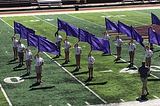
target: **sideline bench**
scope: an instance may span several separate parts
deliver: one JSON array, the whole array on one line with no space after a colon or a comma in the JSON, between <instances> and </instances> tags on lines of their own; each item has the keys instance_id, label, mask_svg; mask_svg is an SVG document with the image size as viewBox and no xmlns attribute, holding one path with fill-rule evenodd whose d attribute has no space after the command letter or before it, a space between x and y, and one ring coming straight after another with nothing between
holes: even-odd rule
<instances>
[{"instance_id":1,"label":"sideline bench","mask_svg":"<svg viewBox=\"0 0 160 106\"><path fill-rule=\"evenodd\" d=\"M57 5L61 6L62 5L61 0L37 0L39 9L41 5L42 6L49 6L56 5L57 7Z\"/></svg>"}]
</instances>

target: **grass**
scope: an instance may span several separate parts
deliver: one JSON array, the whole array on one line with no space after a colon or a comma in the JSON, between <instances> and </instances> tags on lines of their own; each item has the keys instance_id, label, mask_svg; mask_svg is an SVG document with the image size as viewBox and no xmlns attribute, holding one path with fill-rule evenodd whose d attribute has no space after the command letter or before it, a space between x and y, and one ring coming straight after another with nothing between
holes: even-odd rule
<instances>
[{"instance_id":1,"label":"grass","mask_svg":"<svg viewBox=\"0 0 160 106\"><path fill-rule=\"evenodd\" d=\"M13 29L11 28L1 21L0 20L0 25L2 25L2 31L0 35L2 38L2 42L0 42L2 46L0 56L6 62L2 62L0 68L3 69L2 77L0 78L1 82L11 101L15 105L20 105L27 104L28 106L34 103L36 105L66 105L67 103L71 103L71 105L84 105L85 100L91 104L100 104L104 103L94 96L78 83L45 55L42 52L41 55L45 61L43 76L44 83L39 86L35 87L33 90L28 87L35 82L35 75L33 70L32 75L26 78L24 82L19 84L8 84L3 82L2 80L7 77L12 76L20 76L24 74L25 70L14 71L11 69L19 63L5 64L8 60L12 59L12 47L10 38L13 34ZM26 26L35 30L37 35L45 36L51 41L55 42L54 34L57 29L57 18L65 21L77 27L81 28L90 32L98 36L103 38L103 34L100 34L105 31L105 27L104 16L109 18L111 20L117 22L119 20L129 25L133 25L134 27L146 25L150 25L150 12L139 10L141 11L132 11L114 12L92 13L71 14L49 15L33 16L13 17L9 17L1 18L8 23L13 26L13 21L19 22ZM113 56L108 55L102 56L102 52L97 51L93 51L93 55L96 60L94 68L94 79L90 82L85 85L90 88L101 97L108 103L114 103L121 102L120 98L126 101L135 101L138 96L140 96L141 90L142 85L138 74L120 73L120 70L127 67L128 65L127 63L122 61L114 62L116 58ZM90 49L90 45L84 42L79 42L82 49L81 65L82 69L78 72L72 73L74 75L80 80L84 83L88 77L87 60L87 56ZM155 81L156 79L152 77L149 77L148 87L151 93L148 97L148 99L154 99L153 95L160 97L159 88L159 81ZM137 49L136 47L135 62L136 66L140 66L143 59L144 61L144 50L142 46L136 43ZM70 48L70 63L63 66L71 73L75 68L75 59L74 48ZM128 51L128 45L124 41L122 52L122 58L127 61L129 60ZM112 54L116 56L115 43L111 41L115 39L115 36L111 36L110 45ZM152 65L158 65L158 60L157 56L160 52L155 52L152 60ZM69 41L70 41L73 47L78 40L77 38L69 37ZM64 53L62 57L54 59L61 64L65 61L64 58ZM34 55L37 51L37 48L29 47ZM59 32L64 39L66 35L64 32ZM18 103L13 99L18 96ZM38 97L38 101L36 98L32 103L30 100ZM112 72L103 72L101 71L112 70ZM34 70L34 60L31 68ZM155 46L155 50L159 50L159 47ZM26 40L21 41L26 45ZM155 75L159 76L159 72L156 72ZM152 10L153 14L158 10ZM52 54L48 54L52 57L56 56ZM47 19L52 19L51 21L47 21ZM123 39L128 38L123 36ZM148 44L145 41L144 44ZM5 44L11 44L7 46ZM5 51L8 51L7 55ZM64 44L61 45L64 47ZM62 51L63 54L63 48Z\"/></svg>"}]
</instances>

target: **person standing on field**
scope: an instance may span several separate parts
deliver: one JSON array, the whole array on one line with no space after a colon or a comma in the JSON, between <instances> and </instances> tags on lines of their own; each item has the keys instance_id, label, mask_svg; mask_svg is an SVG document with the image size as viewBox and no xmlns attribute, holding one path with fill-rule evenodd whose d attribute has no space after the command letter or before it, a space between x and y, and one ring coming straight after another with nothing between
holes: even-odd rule
<instances>
[{"instance_id":1,"label":"person standing on field","mask_svg":"<svg viewBox=\"0 0 160 106\"><path fill-rule=\"evenodd\" d=\"M18 50L19 62L19 66L25 65L23 64L24 56L24 52L25 48L24 44L21 43L21 40L19 40L18 43Z\"/></svg>"},{"instance_id":2,"label":"person standing on field","mask_svg":"<svg viewBox=\"0 0 160 106\"><path fill-rule=\"evenodd\" d=\"M15 34L12 38L13 46L14 58L14 60L18 59L18 39L17 41Z\"/></svg>"},{"instance_id":3,"label":"person standing on field","mask_svg":"<svg viewBox=\"0 0 160 106\"><path fill-rule=\"evenodd\" d=\"M130 39L132 40L128 43L129 45L129 51L130 61L130 65L132 65L132 67L134 63L133 63L135 52L136 46L133 42L133 39Z\"/></svg>"},{"instance_id":4,"label":"person standing on field","mask_svg":"<svg viewBox=\"0 0 160 106\"><path fill-rule=\"evenodd\" d=\"M119 36L120 35L116 36L116 40L117 44L116 43L117 55L117 56L118 61L121 57L121 51L122 47L121 47L123 43L122 38L121 40Z\"/></svg>"},{"instance_id":5,"label":"person standing on field","mask_svg":"<svg viewBox=\"0 0 160 106\"><path fill-rule=\"evenodd\" d=\"M77 42L74 47L75 48L75 52L76 64L77 68L76 66L76 70L78 70L82 67L80 67L80 62L82 50L78 43L79 42Z\"/></svg>"},{"instance_id":6,"label":"person standing on field","mask_svg":"<svg viewBox=\"0 0 160 106\"><path fill-rule=\"evenodd\" d=\"M148 66L148 67L150 71L151 62L151 58L153 55L152 49L151 51L148 45L145 47L145 54L146 60L145 58L146 66Z\"/></svg>"},{"instance_id":7,"label":"person standing on field","mask_svg":"<svg viewBox=\"0 0 160 106\"><path fill-rule=\"evenodd\" d=\"M56 39L56 43L58 47L59 51L59 55L55 56L57 57L61 56L61 47L62 37L59 35L58 30L55 34Z\"/></svg>"},{"instance_id":8,"label":"person standing on field","mask_svg":"<svg viewBox=\"0 0 160 106\"><path fill-rule=\"evenodd\" d=\"M92 57L92 52L90 51L88 55L88 66L89 74L89 78L88 78L90 82L92 80L93 76L93 66L95 62L95 60L93 56Z\"/></svg>"},{"instance_id":9,"label":"person standing on field","mask_svg":"<svg viewBox=\"0 0 160 106\"><path fill-rule=\"evenodd\" d=\"M31 64L32 58L32 54L28 48L26 48L26 54L25 52L26 56L26 63L27 71L27 75L30 75L31 73Z\"/></svg>"},{"instance_id":10,"label":"person standing on field","mask_svg":"<svg viewBox=\"0 0 160 106\"><path fill-rule=\"evenodd\" d=\"M141 80L143 84L141 98L143 100L145 100L147 95L149 95L149 92L147 86L147 78L150 73L149 68L145 66L145 60L144 62L143 60L142 65L143 66L139 67L138 72L140 75ZM145 96L144 92L146 89L147 94Z\"/></svg>"},{"instance_id":11,"label":"person standing on field","mask_svg":"<svg viewBox=\"0 0 160 106\"><path fill-rule=\"evenodd\" d=\"M42 82L43 82L41 78L42 70L42 66L44 65L44 61L43 58L41 58L39 53L37 53L37 55L36 53L34 57L35 61L35 69L37 77L37 82L35 83L40 84Z\"/></svg>"},{"instance_id":12,"label":"person standing on field","mask_svg":"<svg viewBox=\"0 0 160 106\"><path fill-rule=\"evenodd\" d=\"M71 46L70 42L69 42L67 37L66 37L63 42L64 42L65 46L65 51L64 49L65 55L65 63L67 64L69 61L69 48L71 48Z\"/></svg>"}]
</instances>

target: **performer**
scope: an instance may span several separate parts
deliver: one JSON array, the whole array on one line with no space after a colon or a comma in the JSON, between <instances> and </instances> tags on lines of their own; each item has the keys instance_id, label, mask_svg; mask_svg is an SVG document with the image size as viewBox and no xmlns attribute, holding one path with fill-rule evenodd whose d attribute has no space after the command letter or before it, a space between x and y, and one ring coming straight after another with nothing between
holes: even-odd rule
<instances>
[{"instance_id":1,"label":"performer","mask_svg":"<svg viewBox=\"0 0 160 106\"><path fill-rule=\"evenodd\" d=\"M24 52L25 48L24 44L22 44L20 39L19 38L18 45L18 50L19 62L19 66L25 65L23 63L24 56Z\"/></svg>"},{"instance_id":2,"label":"performer","mask_svg":"<svg viewBox=\"0 0 160 106\"><path fill-rule=\"evenodd\" d=\"M75 52L76 64L77 67L76 68L78 71L80 68L80 62L82 50L78 43L79 42L77 42L74 47L75 48Z\"/></svg>"},{"instance_id":3,"label":"performer","mask_svg":"<svg viewBox=\"0 0 160 106\"><path fill-rule=\"evenodd\" d=\"M65 63L67 64L69 61L69 48L71 48L71 46L70 42L69 42L67 37L66 37L63 42L64 42L65 46L65 51L64 49L65 55Z\"/></svg>"},{"instance_id":4,"label":"performer","mask_svg":"<svg viewBox=\"0 0 160 106\"><path fill-rule=\"evenodd\" d=\"M26 63L27 71L27 75L31 74L30 70L31 72L31 64L32 58L32 54L28 48L26 48L26 53L25 51L26 55Z\"/></svg>"},{"instance_id":5,"label":"performer","mask_svg":"<svg viewBox=\"0 0 160 106\"><path fill-rule=\"evenodd\" d=\"M154 48L153 47L153 43L150 43L150 50L154 51L153 50ZM153 24L152 26L151 24L150 29L155 32L154 28L153 30Z\"/></svg>"},{"instance_id":6,"label":"performer","mask_svg":"<svg viewBox=\"0 0 160 106\"><path fill-rule=\"evenodd\" d=\"M58 47L59 51L59 55L55 56L57 57L61 56L61 47L62 37L59 35L58 30L55 34L56 39L56 43Z\"/></svg>"},{"instance_id":7,"label":"performer","mask_svg":"<svg viewBox=\"0 0 160 106\"><path fill-rule=\"evenodd\" d=\"M121 47L123 43L122 38L121 40L119 36L120 35L116 36L117 43L116 47L117 51L117 59L119 60L121 57L121 50L122 48Z\"/></svg>"},{"instance_id":8,"label":"performer","mask_svg":"<svg viewBox=\"0 0 160 106\"><path fill-rule=\"evenodd\" d=\"M148 45L145 47L145 54L146 60L145 58L146 63L146 67L147 65L150 71L151 62L151 58L153 55L152 49L151 51Z\"/></svg>"},{"instance_id":9,"label":"performer","mask_svg":"<svg viewBox=\"0 0 160 106\"><path fill-rule=\"evenodd\" d=\"M104 34L104 39L109 41L110 39L110 37L107 31L106 31L102 34Z\"/></svg>"},{"instance_id":10,"label":"performer","mask_svg":"<svg viewBox=\"0 0 160 106\"><path fill-rule=\"evenodd\" d=\"M130 61L130 65L131 65L135 64L133 63L134 57L136 46L133 42L133 39L131 39L131 41L129 43L129 51Z\"/></svg>"},{"instance_id":11,"label":"performer","mask_svg":"<svg viewBox=\"0 0 160 106\"><path fill-rule=\"evenodd\" d=\"M95 62L94 56L93 58L91 50L88 55L88 63L89 77L89 81L91 81L93 77L93 66Z\"/></svg>"},{"instance_id":12,"label":"performer","mask_svg":"<svg viewBox=\"0 0 160 106\"><path fill-rule=\"evenodd\" d=\"M15 35L10 39L12 39L13 45L14 58L14 60L18 59L18 50L17 52L18 48L18 40L17 40Z\"/></svg>"},{"instance_id":13,"label":"performer","mask_svg":"<svg viewBox=\"0 0 160 106\"><path fill-rule=\"evenodd\" d=\"M44 66L44 62L43 58L41 58L39 53L37 53L37 55L36 53L34 57L35 61L35 69L37 77L37 82L35 83L39 83L38 84L44 81L41 80L42 68L43 64Z\"/></svg>"}]
</instances>

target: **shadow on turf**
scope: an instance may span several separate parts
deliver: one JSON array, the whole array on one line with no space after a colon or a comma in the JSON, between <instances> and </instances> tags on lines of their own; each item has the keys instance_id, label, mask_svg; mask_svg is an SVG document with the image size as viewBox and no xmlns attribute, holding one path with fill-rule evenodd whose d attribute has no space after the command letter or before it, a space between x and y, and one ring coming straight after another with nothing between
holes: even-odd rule
<instances>
[{"instance_id":1,"label":"shadow on turf","mask_svg":"<svg viewBox=\"0 0 160 106\"><path fill-rule=\"evenodd\" d=\"M160 52L160 50L155 50L157 51L153 50L153 53Z\"/></svg>"},{"instance_id":2,"label":"shadow on turf","mask_svg":"<svg viewBox=\"0 0 160 106\"><path fill-rule=\"evenodd\" d=\"M89 72L87 71L83 72L75 73L72 75L77 75L86 74Z\"/></svg>"},{"instance_id":3,"label":"shadow on turf","mask_svg":"<svg viewBox=\"0 0 160 106\"><path fill-rule=\"evenodd\" d=\"M160 81L160 79L148 79L148 81Z\"/></svg>"},{"instance_id":4,"label":"shadow on turf","mask_svg":"<svg viewBox=\"0 0 160 106\"><path fill-rule=\"evenodd\" d=\"M24 78L21 79L36 79L38 77L31 77L19 76Z\"/></svg>"},{"instance_id":5,"label":"shadow on turf","mask_svg":"<svg viewBox=\"0 0 160 106\"><path fill-rule=\"evenodd\" d=\"M62 67L75 67L76 65L77 64L74 64L70 65L65 65Z\"/></svg>"},{"instance_id":6,"label":"shadow on turf","mask_svg":"<svg viewBox=\"0 0 160 106\"><path fill-rule=\"evenodd\" d=\"M17 71L26 70L26 68L20 68L16 69L18 68L13 68L13 71Z\"/></svg>"},{"instance_id":7,"label":"shadow on turf","mask_svg":"<svg viewBox=\"0 0 160 106\"><path fill-rule=\"evenodd\" d=\"M42 87L36 88L32 88L28 91L38 90L49 89L55 88L54 87L56 86L49 86L47 87Z\"/></svg>"},{"instance_id":8,"label":"shadow on turf","mask_svg":"<svg viewBox=\"0 0 160 106\"><path fill-rule=\"evenodd\" d=\"M94 83L87 83L86 86L97 85L104 85L108 83L107 80L106 82Z\"/></svg>"}]
</instances>

